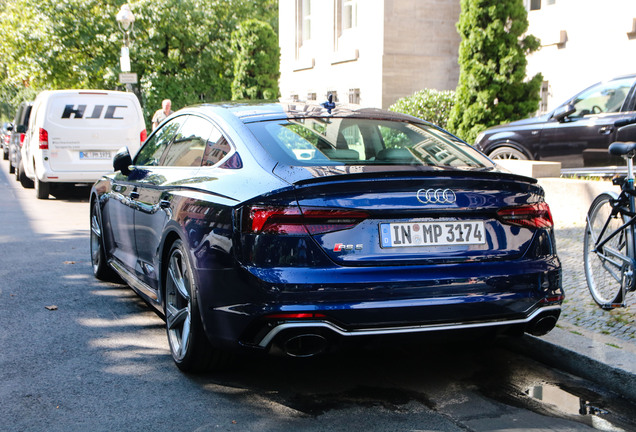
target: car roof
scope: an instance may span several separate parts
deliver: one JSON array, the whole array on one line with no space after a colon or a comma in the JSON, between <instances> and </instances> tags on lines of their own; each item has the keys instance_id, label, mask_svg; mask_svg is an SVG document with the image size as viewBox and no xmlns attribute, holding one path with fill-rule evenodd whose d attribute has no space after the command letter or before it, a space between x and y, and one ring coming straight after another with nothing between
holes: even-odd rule
<instances>
[{"instance_id":1,"label":"car roof","mask_svg":"<svg viewBox=\"0 0 636 432\"><path fill-rule=\"evenodd\" d=\"M249 123L272 120L281 120L295 118L314 118L318 117L331 118L364 118L380 120L426 123L425 121L409 115L373 108L363 108L357 105L337 104L335 108L329 110L321 104L313 104L301 102L226 102L228 103L207 104L197 106L203 109L222 110L230 112L244 123ZM198 107L189 107L194 109Z\"/></svg>"}]
</instances>

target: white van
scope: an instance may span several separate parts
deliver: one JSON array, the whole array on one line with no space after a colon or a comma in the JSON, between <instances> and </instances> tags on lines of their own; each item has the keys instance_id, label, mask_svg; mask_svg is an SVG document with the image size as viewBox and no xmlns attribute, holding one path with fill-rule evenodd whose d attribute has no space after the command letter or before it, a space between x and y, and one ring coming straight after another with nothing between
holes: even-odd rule
<instances>
[{"instance_id":1,"label":"white van","mask_svg":"<svg viewBox=\"0 0 636 432\"><path fill-rule=\"evenodd\" d=\"M146 130L142 110L137 98L133 93L99 90L57 90L41 92L36 98L33 105L28 133L22 148L22 157L25 175L34 181L37 198L48 199L51 184L56 183L76 184L81 183L91 184L108 172L112 172L112 159L118 149L126 145L133 155L146 138Z\"/></svg>"}]
</instances>

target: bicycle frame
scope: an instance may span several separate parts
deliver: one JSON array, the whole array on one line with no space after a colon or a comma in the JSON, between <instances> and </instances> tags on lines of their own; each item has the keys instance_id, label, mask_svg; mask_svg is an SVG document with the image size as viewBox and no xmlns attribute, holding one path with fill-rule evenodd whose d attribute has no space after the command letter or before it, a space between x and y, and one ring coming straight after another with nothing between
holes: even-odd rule
<instances>
[{"instance_id":1,"label":"bicycle frame","mask_svg":"<svg viewBox=\"0 0 636 432\"><path fill-rule=\"evenodd\" d=\"M604 250L604 246L624 229L636 225L636 190L634 187L634 178L633 155L626 155L628 173L621 186L621 192L615 202L611 202L612 208L612 212L608 217L598 237L603 238L611 219L619 215L629 216L629 220L616 229L600 242L595 238L593 239L595 246L593 252L603 256L607 261L621 269L621 303L608 305L612 307L626 307L625 299L627 291L633 290L635 281L634 274L634 270L636 267L636 261L633 257L622 254L609 248ZM632 249L636 246L636 233L632 228L631 233L631 241ZM618 260L627 265L629 270L626 272L622 271L623 266L614 260ZM591 223L588 216L586 219L588 230L593 234L591 227ZM629 289L627 286L627 278L631 279ZM614 274L612 269L606 267L607 271ZM634 254L634 250L628 249L628 253Z\"/></svg>"}]
</instances>

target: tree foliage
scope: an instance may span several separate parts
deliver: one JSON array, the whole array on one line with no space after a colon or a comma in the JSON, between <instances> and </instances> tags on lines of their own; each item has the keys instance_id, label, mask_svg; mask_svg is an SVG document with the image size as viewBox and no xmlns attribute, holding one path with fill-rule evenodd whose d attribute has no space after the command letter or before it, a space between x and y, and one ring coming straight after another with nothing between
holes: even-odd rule
<instances>
[{"instance_id":1,"label":"tree foliage","mask_svg":"<svg viewBox=\"0 0 636 432\"><path fill-rule=\"evenodd\" d=\"M428 121L441 127L446 129L450 113L455 103L455 91L439 91L432 89L425 89L403 98L399 99L396 103L389 107L389 110L408 114L422 119Z\"/></svg>"},{"instance_id":2,"label":"tree foliage","mask_svg":"<svg viewBox=\"0 0 636 432\"><path fill-rule=\"evenodd\" d=\"M277 2L273 0L132 0L128 2L136 18L131 38L130 53L132 72L138 73L140 94L147 116L160 107L162 98L171 98L175 108L198 103L230 99L233 74L233 53L230 36L239 23L254 15L277 26ZM47 89L80 88L124 89L118 82L120 50L123 44L123 36L114 17L121 7L122 0L7 0L0 16L0 30L3 35L0 45L0 88L6 92L2 97L3 102L11 101L27 87L36 92Z\"/></svg>"},{"instance_id":3,"label":"tree foliage","mask_svg":"<svg viewBox=\"0 0 636 432\"><path fill-rule=\"evenodd\" d=\"M236 53L234 60L234 79L232 85L232 99L236 100L247 99L276 99L278 95L278 80L280 76L279 66L280 58L280 52L277 35L269 24L255 19L249 19L240 24L237 30L233 32L232 37L233 47Z\"/></svg>"},{"instance_id":4,"label":"tree foliage","mask_svg":"<svg viewBox=\"0 0 636 432\"><path fill-rule=\"evenodd\" d=\"M491 126L526 117L538 109L540 86L543 78L539 73L528 81L526 77L527 55L539 48L539 40L533 36L525 34L528 27L527 13L522 0L461 0L461 13L457 27L462 39L459 51L460 76L456 97L456 103L450 115L449 129L468 142L473 142L479 132Z\"/></svg>"}]
</instances>

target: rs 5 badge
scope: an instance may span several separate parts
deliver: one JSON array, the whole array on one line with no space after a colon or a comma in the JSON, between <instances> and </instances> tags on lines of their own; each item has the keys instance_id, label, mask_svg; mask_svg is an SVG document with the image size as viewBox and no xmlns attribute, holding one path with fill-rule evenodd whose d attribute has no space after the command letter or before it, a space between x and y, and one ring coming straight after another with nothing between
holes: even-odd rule
<instances>
[{"instance_id":1,"label":"rs 5 badge","mask_svg":"<svg viewBox=\"0 0 636 432\"><path fill-rule=\"evenodd\" d=\"M363 248L363 244L358 244L354 245L352 244L348 244L336 243L333 250L335 252L347 251L356 250L362 250Z\"/></svg>"}]
</instances>

